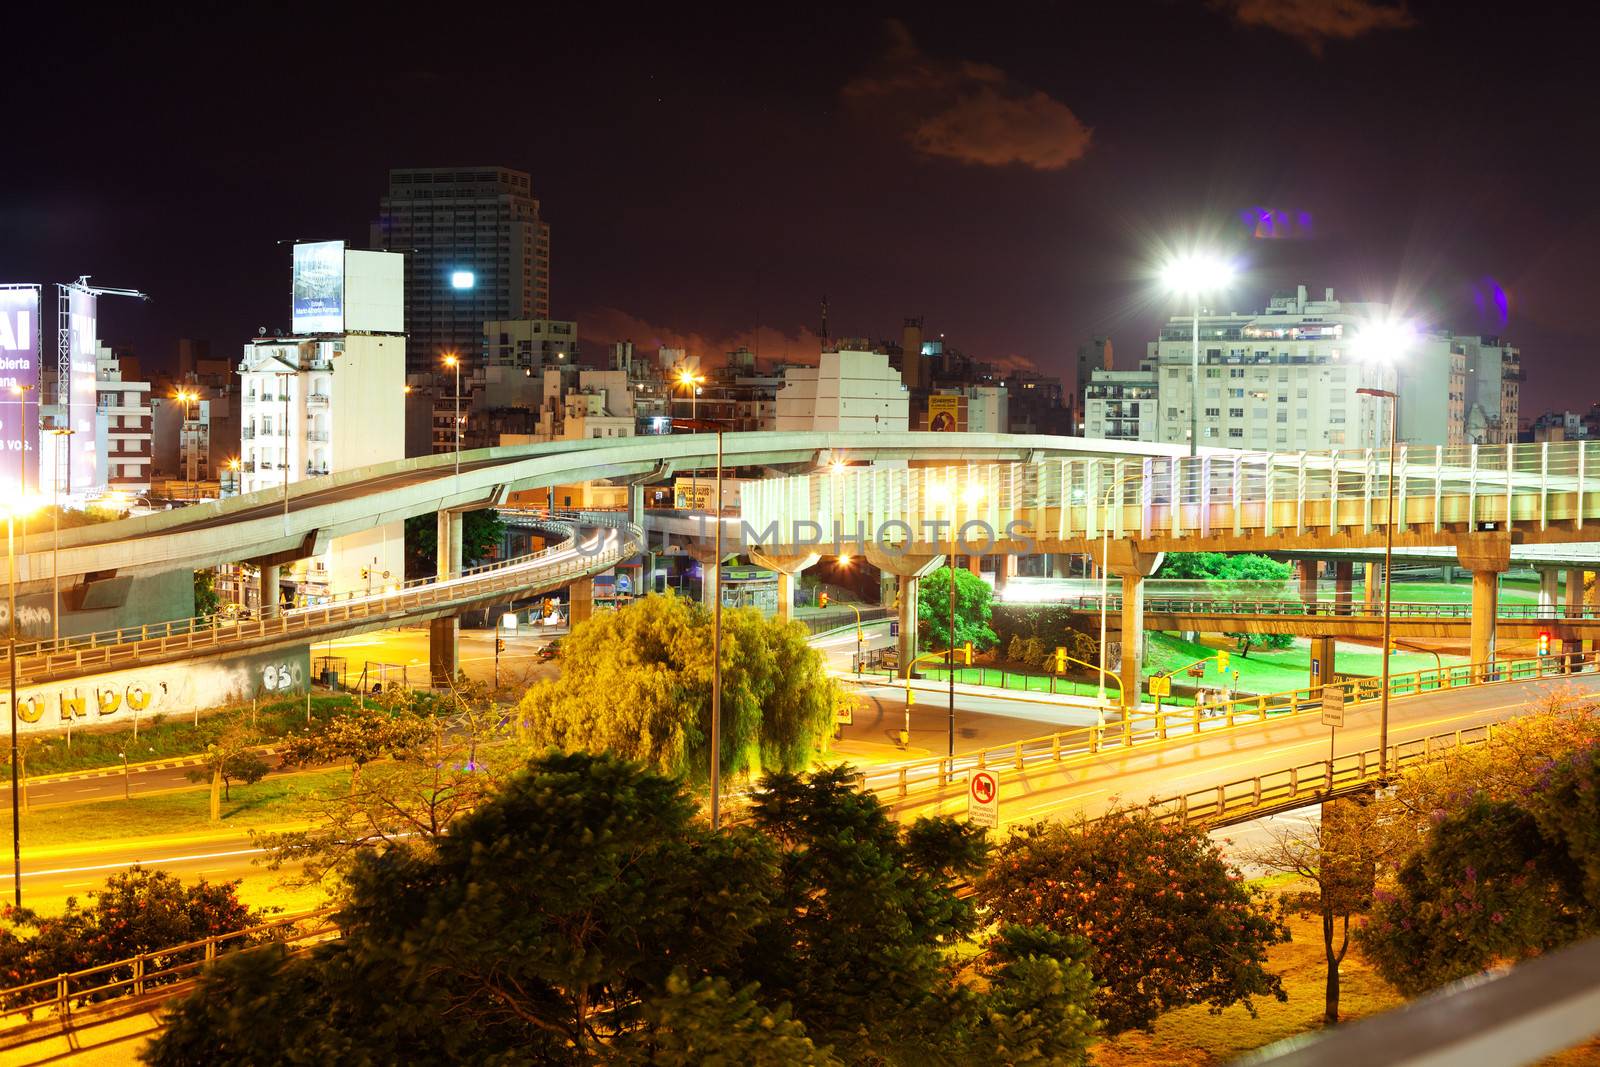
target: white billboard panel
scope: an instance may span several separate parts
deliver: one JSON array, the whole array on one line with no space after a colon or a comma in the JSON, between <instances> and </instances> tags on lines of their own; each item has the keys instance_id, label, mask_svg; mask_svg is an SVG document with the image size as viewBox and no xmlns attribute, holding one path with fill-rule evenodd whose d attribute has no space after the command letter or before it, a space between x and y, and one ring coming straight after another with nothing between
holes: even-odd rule
<instances>
[{"instance_id":1,"label":"white billboard panel","mask_svg":"<svg viewBox=\"0 0 1600 1067\"><path fill-rule=\"evenodd\" d=\"M38 490L38 436L40 392L40 290L34 285L0 286L0 491L12 494L24 485L31 491ZM20 396L15 392L16 386L24 389Z\"/></svg>"},{"instance_id":2,"label":"white billboard panel","mask_svg":"<svg viewBox=\"0 0 1600 1067\"><path fill-rule=\"evenodd\" d=\"M97 414L96 360L97 336L97 295L67 286L69 339L68 423L74 434L67 439L71 442L71 458L68 465L68 481L63 491L82 495L105 485L104 473L100 471L98 458L100 451Z\"/></svg>"},{"instance_id":3,"label":"white billboard panel","mask_svg":"<svg viewBox=\"0 0 1600 1067\"><path fill-rule=\"evenodd\" d=\"M314 333L339 333L345 331L345 247L342 241L295 244L293 251L292 330L295 334Z\"/></svg>"},{"instance_id":4,"label":"white billboard panel","mask_svg":"<svg viewBox=\"0 0 1600 1067\"><path fill-rule=\"evenodd\" d=\"M346 250L344 288L344 329L348 331L382 333L404 333L404 256L399 253Z\"/></svg>"}]
</instances>

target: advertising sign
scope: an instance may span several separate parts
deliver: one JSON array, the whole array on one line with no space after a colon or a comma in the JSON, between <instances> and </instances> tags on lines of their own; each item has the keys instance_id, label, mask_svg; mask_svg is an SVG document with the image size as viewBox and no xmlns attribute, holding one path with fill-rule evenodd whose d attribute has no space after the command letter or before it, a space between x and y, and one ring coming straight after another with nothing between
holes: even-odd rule
<instances>
[{"instance_id":1,"label":"advertising sign","mask_svg":"<svg viewBox=\"0 0 1600 1067\"><path fill-rule=\"evenodd\" d=\"M105 483L104 473L98 469L96 361L97 333L97 295L69 286L66 290L68 301L69 350L70 378L68 388L69 425L74 432L69 438L71 448L67 484L61 489L74 494L90 493Z\"/></svg>"},{"instance_id":2,"label":"advertising sign","mask_svg":"<svg viewBox=\"0 0 1600 1067\"><path fill-rule=\"evenodd\" d=\"M960 400L960 396L945 396L935 395L928 398L928 430L938 432L954 432L958 430Z\"/></svg>"},{"instance_id":3,"label":"advertising sign","mask_svg":"<svg viewBox=\"0 0 1600 1067\"><path fill-rule=\"evenodd\" d=\"M294 333L338 333L344 331L344 281L345 247L342 241L295 244L293 255L292 329Z\"/></svg>"},{"instance_id":4,"label":"advertising sign","mask_svg":"<svg viewBox=\"0 0 1600 1067\"><path fill-rule=\"evenodd\" d=\"M40 293L37 286L0 287L0 487L7 493L15 492L25 483L31 491L38 488L38 456L40 333ZM25 392L19 397L13 391L14 386L25 387Z\"/></svg>"},{"instance_id":5,"label":"advertising sign","mask_svg":"<svg viewBox=\"0 0 1600 1067\"><path fill-rule=\"evenodd\" d=\"M712 509L714 497L715 482L711 480L678 480L674 487L674 508L678 510L708 511Z\"/></svg>"},{"instance_id":6,"label":"advertising sign","mask_svg":"<svg viewBox=\"0 0 1600 1067\"><path fill-rule=\"evenodd\" d=\"M968 806L968 822L972 825L994 828L998 826L998 784L996 776L992 771L976 770L969 775Z\"/></svg>"}]
</instances>

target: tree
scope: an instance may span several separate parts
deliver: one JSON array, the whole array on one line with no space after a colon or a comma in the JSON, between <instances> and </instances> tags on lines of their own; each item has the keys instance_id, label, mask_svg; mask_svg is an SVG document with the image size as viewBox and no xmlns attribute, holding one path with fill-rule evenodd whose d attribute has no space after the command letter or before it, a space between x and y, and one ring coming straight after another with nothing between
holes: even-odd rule
<instances>
[{"instance_id":1,"label":"tree","mask_svg":"<svg viewBox=\"0 0 1600 1067\"><path fill-rule=\"evenodd\" d=\"M652 595L578 625L562 643L564 670L559 677L538 682L524 696L517 710L532 743L568 750L608 751L699 782L709 777L709 740L712 669L710 618L704 610L682 598ZM822 658L807 643L804 627L766 619L752 609L735 609L723 612L722 770L727 773L803 768L823 746L832 728L837 685L828 678Z\"/></svg>"},{"instance_id":2,"label":"tree","mask_svg":"<svg viewBox=\"0 0 1600 1067\"><path fill-rule=\"evenodd\" d=\"M842 1063L826 1048L817 1048L805 1034L804 1026L792 1018L786 1005L773 1011L758 1002L754 984L734 992L725 979L708 977L692 984L681 969L668 976L665 992L643 1003L640 1028L622 1036L612 1051L612 1062L643 1067L697 1067L709 1063L749 1065L753 1067L833 1067Z\"/></svg>"},{"instance_id":3,"label":"tree","mask_svg":"<svg viewBox=\"0 0 1600 1067\"><path fill-rule=\"evenodd\" d=\"M435 724L406 709L395 713L378 710L371 713L340 715L323 721L313 733L290 736L278 749L280 764L287 767L347 762L351 767L351 792L356 790L362 767L373 760L407 754L425 746L435 735Z\"/></svg>"},{"instance_id":4,"label":"tree","mask_svg":"<svg viewBox=\"0 0 1600 1067\"><path fill-rule=\"evenodd\" d=\"M194 617L205 618L216 614L220 606L220 598L215 589L215 571L211 569L195 571L193 583L194 595Z\"/></svg>"},{"instance_id":5,"label":"tree","mask_svg":"<svg viewBox=\"0 0 1600 1067\"><path fill-rule=\"evenodd\" d=\"M256 747L260 738L237 714L234 719L203 752L200 764L185 774L190 781L211 783L210 818L213 823L221 819L221 801L229 799L231 784L236 780L246 785L254 784L266 775L270 768Z\"/></svg>"},{"instance_id":6,"label":"tree","mask_svg":"<svg viewBox=\"0 0 1600 1067\"><path fill-rule=\"evenodd\" d=\"M963 568L956 568L956 646L960 647L970 640L979 651L994 647L998 640L991 626L993 590L978 576ZM924 648L943 651L949 647L950 617L950 569L942 566L918 582L918 626Z\"/></svg>"},{"instance_id":7,"label":"tree","mask_svg":"<svg viewBox=\"0 0 1600 1067\"><path fill-rule=\"evenodd\" d=\"M1255 864L1302 878L1315 886L1315 891L1291 893L1284 898L1285 905L1303 915L1314 914L1321 918L1326 965L1324 1023L1332 1026L1339 1021L1340 967L1350 945L1350 918L1368 911L1372 905L1376 864L1387 847L1372 804L1365 798L1346 798L1323 803L1321 820L1291 828L1271 828L1267 844L1248 851L1248 859Z\"/></svg>"},{"instance_id":8,"label":"tree","mask_svg":"<svg viewBox=\"0 0 1600 1067\"><path fill-rule=\"evenodd\" d=\"M405 573L407 579L431 577L438 572L437 517L431 514L405 519L404 537L405 547ZM464 566L472 566L482 561L492 549L499 545L505 534L505 523L493 508L463 513L462 526L462 558Z\"/></svg>"},{"instance_id":9,"label":"tree","mask_svg":"<svg viewBox=\"0 0 1600 1067\"><path fill-rule=\"evenodd\" d=\"M1149 1026L1160 1013L1189 1004L1207 1003L1217 1010L1238 1002L1254 1013L1253 997L1265 995L1286 999L1280 979L1264 970L1267 948L1288 939L1288 929L1273 916L1261 893L1247 888L1202 830L1162 823L1143 808L1110 812L1097 822L1080 825L1036 824L1013 830L975 886L978 897L999 921L1038 926L1067 935L1081 932L1093 946L1092 969L1101 986L1094 1013L1110 1033Z\"/></svg>"},{"instance_id":10,"label":"tree","mask_svg":"<svg viewBox=\"0 0 1600 1067\"><path fill-rule=\"evenodd\" d=\"M406 842L358 859L351 874L348 902L339 917L345 938L298 955L268 954L265 961L224 960L174 1012L169 1030L150 1048L149 1062L350 1062L588 1062L644 1023L655 1000L657 1031L685 992L668 981L675 972L691 983L719 974L749 942L753 927L769 915L775 865L771 847L753 828L711 830L679 783L608 755L552 754L542 757L425 850Z\"/></svg>"},{"instance_id":11,"label":"tree","mask_svg":"<svg viewBox=\"0 0 1600 1067\"><path fill-rule=\"evenodd\" d=\"M0 982L10 987L135 957L142 954L258 925L267 915L249 909L236 898L238 882L210 883L202 879L191 886L163 871L135 867L108 877L104 889L89 893L87 907L71 896L60 915L42 916L28 909L6 908L6 925L0 928ZM152 957L146 968L153 971L188 958L198 959L204 954L196 949L188 954Z\"/></svg>"},{"instance_id":12,"label":"tree","mask_svg":"<svg viewBox=\"0 0 1600 1067\"><path fill-rule=\"evenodd\" d=\"M1294 573L1290 565L1258 554L1242 553L1195 552L1191 553L1167 553L1155 578L1210 582L1208 593L1219 598L1257 599L1275 594ZM1231 632L1226 635L1237 639L1240 655L1247 657L1254 646L1275 651L1292 647L1295 638L1286 634L1255 634L1247 632Z\"/></svg>"}]
</instances>

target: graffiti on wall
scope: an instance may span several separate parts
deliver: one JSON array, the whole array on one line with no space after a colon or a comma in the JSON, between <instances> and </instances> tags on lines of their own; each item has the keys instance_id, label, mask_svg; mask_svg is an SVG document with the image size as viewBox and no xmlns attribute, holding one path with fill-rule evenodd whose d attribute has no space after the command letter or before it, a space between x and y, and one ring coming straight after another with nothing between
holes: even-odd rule
<instances>
[{"instance_id":1,"label":"graffiti on wall","mask_svg":"<svg viewBox=\"0 0 1600 1067\"><path fill-rule=\"evenodd\" d=\"M303 691L309 671L307 648L255 655L229 663L176 664L117 672L54 684L29 686L18 693L17 717L23 730L35 732L156 715L186 714L243 699ZM10 715L7 695L0 690L0 716Z\"/></svg>"}]
</instances>

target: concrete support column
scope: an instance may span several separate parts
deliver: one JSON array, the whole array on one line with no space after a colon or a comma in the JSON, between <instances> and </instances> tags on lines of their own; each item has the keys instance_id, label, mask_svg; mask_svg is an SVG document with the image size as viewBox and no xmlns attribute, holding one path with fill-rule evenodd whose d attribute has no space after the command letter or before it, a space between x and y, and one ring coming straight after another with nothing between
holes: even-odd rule
<instances>
[{"instance_id":1,"label":"concrete support column","mask_svg":"<svg viewBox=\"0 0 1600 1067\"><path fill-rule=\"evenodd\" d=\"M778 593L777 618L785 623L793 619L795 579L798 575L816 563L820 557L816 552L793 555L774 555L752 548L747 551L752 564L774 571L778 578Z\"/></svg>"},{"instance_id":2,"label":"concrete support column","mask_svg":"<svg viewBox=\"0 0 1600 1067\"><path fill-rule=\"evenodd\" d=\"M1325 685L1334 681L1336 670L1336 638L1319 636L1311 638L1311 658L1309 680L1311 686Z\"/></svg>"},{"instance_id":3,"label":"concrete support column","mask_svg":"<svg viewBox=\"0 0 1600 1067\"><path fill-rule=\"evenodd\" d=\"M1499 575L1509 568L1509 535L1502 532L1497 534L1470 534L1457 539L1457 554L1460 565L1472 572L1472 589L1470 643L1470 659L1475 665L1491 662L1496 656L1496 625ZM1482 668L1474 668L1474 681L1491 676Z\"/></svg>"},{"instance_id":4,"label":"concrete support column","mask_svg":"<svg viewBox=\"0 0 1600 1067\"><path fill-rule=\"evenodd\" d=\"M629 486L629 493L628 514L630 522L643 528L644 519L644 487L642 483L636 483Z\"/></svg>"},{"instance_id":5,"label":"concrete support column","mask_svg":"<svg viewBox=\"0 0 1600 1067\"><path fill-rule=\"evenodd\" d=\"M1019 560L1018 556L1010 554L996 556L997 562L994 587L997 594L1003 592L1009 580L1017 576Z\"/></svg>"},{"instance_id":6,"label":"concrete support column","mask_svg":"<svg viewBox=\"0 0 1600 1067\"><path fill-rule=\"evenodd\" d=\"M918 653L919 642L917 605L920 580L945 561L945 557L937 555L894 554L870 543L864 547L863 554L868 562L879 569L881 574L896 576L898 602L898 674L903 678L909 674L911 665Z\"/></svg>"},{"instance_id":7,"label":"concrete support column","mask_svg":"<svg viewBox=\"0 0 1600 1067\"><path fill-rule=\"evenodd\" d=\"M574 581L569 587L569 616L568 621L569 629L591 618L593 612L594 586L593 577Z\"/></svg>"},{"instance_id":8,"label":"concrete support column","mask_svg":"<svg viewBox=\"0 0 1600 1067\"><path fill-rule=\"evenodd\" d=\"M1143 598L1143 581L1159 567L1164 557L1164 553L1143 551L1134 540L1109 542L1108 559L1099 559L1099 546L1095 546L1097 562L1110 568L1111 573L1121 579L1122 587L1120 683L1123 707L1137 706L1139 699L1144 643Z\"/></svg>"},{"instance_id":9,"label":"concrete support column","mask_svg":"<svg viewBox=\"0 0 1600 1067\"><path fill-rule=\"evenodd\" d=\"M1377 563L1368 561L1365 565L1363 599L1364 614L1372 615L1377 613L1378 605L1382 603L1378 588L1379 578L1382 573Z\"/></svg>"},{"instance_id":10,"label":"concrete support column","mask_svg":"<svg viewBox=\"0 0 1600 1067\"><path fill-rule=\"evenodd\" d=\"M1570 617L1580 614L1583 602L1584 580L1584 571L1580 569L1570 568L1566 572L1566 587L1565 616Z\"/></svg>"},{"instance_id":11,"label":"concrete support column","mask_svg":"<svg viewBox=\"0 0 1600 1067\"><path fill-rule=\"evenodd\" d=\"M436 688L447 688L454 682L458 669L458 651L459 621L455 616L430 620L430 672L431 684Z\"/></svg>"},{"instance_id":12,"label":"concrete support column","mask_svg":"<svg viewBox=\"0 0 1600 1067\"><path fill-rule=\"evenodd\" d=\"M1334 563L1335 576L1334 613L1341 615L1348 615L1352 613L1353 587L1353 562L1346 560L1341 560Z\"/></svg>"},{"instance_id":13,"label":"concrete support column","mask_svg":"<svg viewBox=\"0 0 1600 1067\"><path fill-rule=\"evenodd\" d=\"M1299 559L1297 563L1300 598L1308 611L1315 612L1318 599L1318 579L1319 561L1312 559Z\"/></svg>"},{"instance_id":14,"label":"concrete support column","mask_svg":"<svg viewBox=\"0 0 1600 1067\"><path fill-rule=\"evenodd\" d=\"M1559 571L1554 568L1538 568L1539 589L1537 605L1541 614L1553 616L1556 612L1558 592Z\"/></svg>"},{"instance_id":15,"label":"concrete support column","mask_svg":"<svg viewBox=\"0 0 1600 1067\"><path fill-rule=\"evenodd\" d=\"M1588 572L1588 583L1586 587L1586 603L1589 616L1600 614L1600 572ZM1598 644L1593 639L1582 642L1584 652L1594 652Z\"/></svg>"},{"instance_id":16,"label":"concrete support column","mask_svg":"<svg viewBox=\"0 0 1600 1067\"><path fill-rule=\"evenodd\" d=\"M268 564L264 563L259 566L259 591L260 610L263 616L275 616L279 614L281 601L280 574L280 565L276 563Z\"/></svg>"},{"instance_id":17,"label":"concrete support column","mask_svg":"<svg viewBox=\"0 0 1600 1067\"><path fill-rule=\"evenodd\" d=\"M978 555L972 555L968 557L968 568L973 575L977 576L981 576L981 565L982 557Z\"/></svg>"},{"instance_id":18,"label":"concrete support column","mask_svg":"<svg viewBox=\"0 0 1600 1067\"><path fill-rule=\"evenodd\" d=\"M442 578L448 574L458 573L462 568L462 541L463 513L442 511L436 515L437 553L437 575Z\"/></svg>"}]
</instances>

